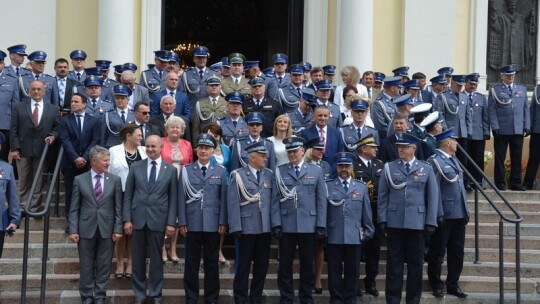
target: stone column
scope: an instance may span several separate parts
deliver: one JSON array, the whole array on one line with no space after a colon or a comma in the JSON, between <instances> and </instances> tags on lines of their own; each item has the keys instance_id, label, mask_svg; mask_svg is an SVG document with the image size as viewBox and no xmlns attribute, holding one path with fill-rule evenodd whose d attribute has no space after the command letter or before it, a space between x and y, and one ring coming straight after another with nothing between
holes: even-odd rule
<instances>
[{"instance_id":1,"label":"stone column","mask_svg":"<svg viewBox=\"0 0 540 304\"><path fill-rule=\"evenodd\" d=\"M142 66L141 71L146 69L146 64L154 62L154 55L153 51L161 49L162 44L161 40L162 36L161 29L162 31L162 2L154 0L142 0L141 17L141 34L140 57L140 62Z\"/></svg>"},{"instance_id":2,"label":"stone column","mask_svg":"<svg viewBox=\"0 0 540 304\"><path fill-rule=\"evenodd\" d=\"M320 66L326 64L327 60L326 58L327 54L326 50L327 44L327 20L328 0L311 0L307 1L304 1L304 21L303 44L303 60L309 62L314 66Z\"/></svg>"},{"instance_id":3,"label":"stone column","mask_svg":"<svg viewBox=\"0 0 540 304\"><path fill-rule=\"evenodd\" d=\"M480 74L480 82L478 86L478 92L487 94L486 82L487 80L487 52L488 20L488 1L483 1L473 0L470 5L471 13L470 18L470 39L469 62L469 73L476 72Z\"/></svg>"},{"instance_id":4,"label":"stone column","mask_svg":"<svg viewBox=\"0 0 540 304\"><path fill-rule=\"evenodd\" d=\"M362 73L367 70L372 70L373 52L373 0L341 0L341 6L337 14L340 29L339 30L340 36L338 41L339 45L339 56L337 62L336 80L340 79L339 72L344 65L355 65Z\"/></svg>"},{"instance_id":5,"label":"stone column","mask_svg":"<svg viewBox=\"0 0 540 304\"><path fill-rule=\"evenodd\" d=\"M118 64L134 61L134 15L134 1L130 0L99 0L98 35L98 48L97 55L98 59L104 59L111 60L114 64Z\"/></svg>"}]
</instances>

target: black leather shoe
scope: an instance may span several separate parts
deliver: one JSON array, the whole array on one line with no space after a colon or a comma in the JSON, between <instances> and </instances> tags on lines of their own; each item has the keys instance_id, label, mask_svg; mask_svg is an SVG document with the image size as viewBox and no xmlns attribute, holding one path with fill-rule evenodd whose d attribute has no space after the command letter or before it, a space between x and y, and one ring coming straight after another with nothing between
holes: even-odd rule
<instances>
[{"instance_id":1,"label":"black leather shoe","mask_svg":"<svg viewBox=\"0 0 540 304\"><path fill-rule=\"evenodd\" d=\"M465 293L458 287L459 288L447 288L447 293L451 295L453 295L459 298L466 298L468 295Z\"/></svg>"},{"instance_id":2,"label":"black leather shoe","mask_svg":"<svg viewBox=\"0 0 540 304\"><path fill-rule=\"evenodd\" d=\"M511 190L514 191L526 191L525 187L521 185L512 185Z\"/></svg>"},{"instance_id":3,"label":"black leather shoe","mask_svg":"<svg viewBox=\"0 0 540 304\"><path fill-rule=\"evenodd\" d=\"M506 186L504 185L496 185L497 189L501 191L505 191L506 190Z\"/></svg>"},{"instance_id":4,"label":"black leather shoe","mask_svg":"<svg viewBox=\"0 0 540 304\"><path fill-rule=\"evenodd\" d=\"M366 287L365 293L372 295L372 296L377 297L379 296L379 292L377 288L373 285L372 285L368 287Z\"/></svg>"},{"instance_id":5,"label":"black leather shoe","mask_svg":"<svg viewBox=\"0 0 540 304\"><path fill-rule=\"evenodd\" d=\"M314 289L314 293L317 294L322 294L322 289L323 291L322 287L320 288L315 287Z\"/></svg>"},{"instance_id":6,"label":"black leather shoe","mask_svg":"<svg viewBox=\"0 0 540 304\"><path fill-rule=\"evenodd\" d=\"M436 298L440 298L444 297L444 293L442 289L438 288L433 290L433 294Z\"/></svg>"},{"instance_id":7,"label":"black leather shoe","mask_svg":"<svg viewBox=\"0 0 540 304\"><path fill-rule=\"evenodd\" d=\"M358 288L357 292L357 296L361 297L365 293L364 290L363 290L360 288Z\"/></svg>"},{"instance_id":8,"label":"black leather shoe","mask_svg":"<svg viewBox=\"0 0 540 304\"><path fill-rule=\"evenodd\" d=\"M153 298L151 303L154 304L160 304L162 303L162 299L160 298Z\"/></svg>"},{"instance_id":9,"label":"black leather shoe","mask_svg":"<svg viewBox=\"0 0 540 304\"><path fill-rule=\"evenodd\" d=\"M105 304L105 298L97 298L94 300L94 304Z\"/></svg>"}]
</instances>

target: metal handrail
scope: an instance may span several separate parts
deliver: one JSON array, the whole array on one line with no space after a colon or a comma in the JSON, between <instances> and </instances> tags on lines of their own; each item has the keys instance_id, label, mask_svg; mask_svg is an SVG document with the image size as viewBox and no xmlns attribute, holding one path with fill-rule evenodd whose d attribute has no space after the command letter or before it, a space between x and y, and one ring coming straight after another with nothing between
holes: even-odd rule
<instances>
[{"instance_id":1,"label":"metal handrail","mask_svg":"<svg viewBox=\"0 0 540 304\"><path fill-rule=\"evenodd\" d=\"M487 194L482 187L460 161L458 160L461 167L475 187L475 263L479 264L479 239L478 216L478 193L479 191L486 200L497 213L500 217L499 226L499 291L500 303L504 303L504 232L504 222L512 223L515 224L515 229L516 265L516 303L519 304L521 299L520 268L520 225L523 221L523 218L519 212L504 196L501 192L478 165L474 161L462 147L458 144L458 149L467 159L470 164L479 172L490 187L494 190L497 195L516 217L516 219L512 219L503 214L493 201Z\"/></svg>"},{"instance_id":2,"label":"metal handrail","mask_svg":"<svg viewBox=\"0 0 540 304\"><path fill-rule=\"evenodd\" d=\"M40 160L33 182L31 187L31 191L27 199L25 209L25 225L24 238L23 261L21 295L21 303L26 303L26 292L27 286L28 264L29 230L29 218L44 217L43 241L42 254L41 278L40 303L45 303L46 273L47 275L48 246L49 240L50 218L49 209L52 196L53 195L59 171L61 159L63 154L63 146L61 146L58 154L57 159L45 201L43 211L35 212L29 210L30 203L38 181L40 172L42 171L49 147L49 145L45 145Z\"/></svg>"}]
</instances>

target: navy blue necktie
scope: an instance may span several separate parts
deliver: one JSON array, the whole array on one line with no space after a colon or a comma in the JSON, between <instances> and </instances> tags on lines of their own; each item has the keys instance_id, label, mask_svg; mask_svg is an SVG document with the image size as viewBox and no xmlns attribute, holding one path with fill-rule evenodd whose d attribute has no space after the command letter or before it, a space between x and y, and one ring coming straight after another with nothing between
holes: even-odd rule
<instances>
[{"instance_id":1,"label":"navy blue necktie","mask_svg":"<svg viewBox=\"0 0 540 304\"><path fill-rule=\"evenodd\" d=\"M300 172L299 166L296 165L295 168L296 177L298 177Z\"/></svg>"},{"instance_id":2,"label":"navy blue necktie","mask_svg":"<svg viewBox=\"0 0 540 304\"><path fill-rule=\"evenodd\" d=\"M153 188L155 184L156 180L156 174L157 170L156 165L157 165L156 161L151 161L152 167L150 172L149 181L148 180L150 188Z\"/></svg>"},{"instance_id":3,"label":"navy blue necktie","mask_svg":"<svg viewBox=\"0 0 540 304\"><path fill-rule=\"evenodd\" d=\"M346 181L341 182L343 183L343 186L346 192L348 191L348 182Z\"/></svg>"},{"instance_id":4,"label":"navy blue necktie","mask_svg":"<svg viewBox=\"0 0 540 304\"><path fill-rule=\"evenodd\" d=\"M261 174L260 170L258 170L256 171L257 179L258 184L260 181L260 172Z\"/></svg>"},{"instance_id":5,"label":"navy blue necktie","mask_svg":"<svg viewBox=\"0 0 540 304\"><path fill-rule=\"evenodd\" d=\"M206 175L207 167L206 166L202 166L201 169L203 177L207 176Z\"/></svg>"},{"instance_id":6,"label":"navy blue necktie","mask_svg":"<svg viewBox=\"0 0 540 304\"><path fill-rule=\"evenodd\" d=\"M405 168L406 166L406 172L409 173L410 173L411 168L409 163L406 163Z\"/></svg>"}]
</instances>

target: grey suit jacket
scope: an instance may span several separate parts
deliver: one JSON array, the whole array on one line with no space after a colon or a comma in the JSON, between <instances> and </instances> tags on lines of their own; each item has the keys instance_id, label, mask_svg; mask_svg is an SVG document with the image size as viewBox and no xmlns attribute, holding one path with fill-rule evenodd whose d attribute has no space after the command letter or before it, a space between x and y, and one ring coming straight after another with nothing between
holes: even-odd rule
<instances>
[{"instance_id":1,"label":"grey suit jacket","mask_svg":"<svg viewBox=\"0 0 540 304\"><path fill-rule=\"evenodd\" d=\"M178 185L177 178L177 169L170 164L162 160L159 172L154 186L151 189L148 183L148 177L147 166L151 159L147 159L134 163L130 168L125 187L123 211L123 222L129 221L133 223L133 229L142 229L146 224L151 231L165 232L166 226L176 226Z\"/></svg>"},{"instance_id":2,"label":"grey suit jacket","mask_svg":"<svg viewBox=\"0 0 540 304\"><path fill-rule=\"evenodd\" d=\"M93 238L98 230L102 238L111 238L113 233L122 233L122 219L121 215L122 201L122 186L120 178L118 176L105 172L101 180L103 187L103 193L99 203L96 199L91 173L91 170L80 175L75 177L73 189L72 201L69 214L69 234L78 233L80 237L88 239Z\"/></svg>"},{"instance_id":3,"label":"grey suit jacket","mask_svg":"<svg viewBox=\"0 0 540 304\"><path fill-rule=\"evenodd\" d=\"M10 137L11 151L20 150L21 157L40 157L42 153L45 143L44 139L48 136L55 136L57 139L59 135L59 108L56 106L43 101L43 112L37 128L33 126L32 118L31 101L17 103L13 108L10 131Z\"/></svg>"},{"instance_id":4,"label":"grey suit jacket","mask_svg":"<svg viewBox=\"0 0 540 304\"><path fill-rule=\"evenodd\" d=\"M149 104L153 103L149 96L149 93L148 89L140 85L135 85L132 91L133 100L133 104L130 103L129 106L130 109L134 109L133 108L137 102L144 101L148 102Z\"/></svg>"}]
</instances>

